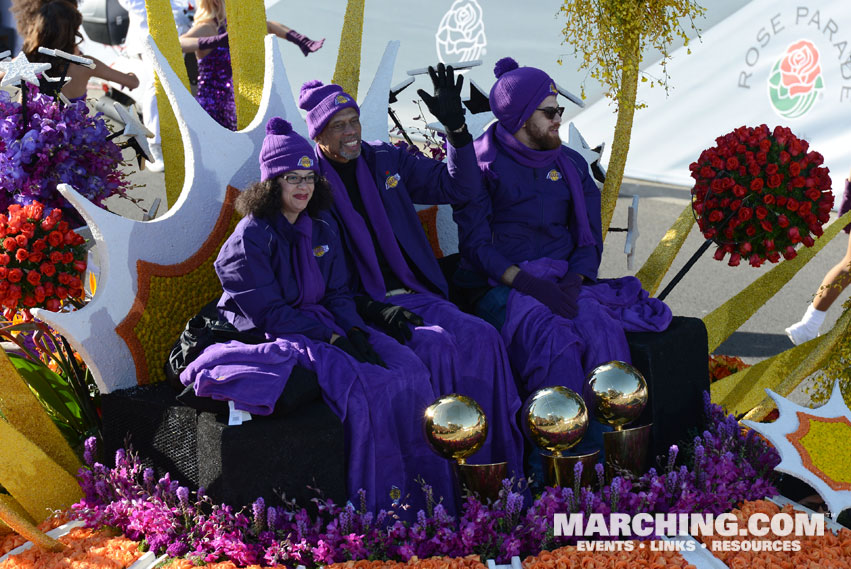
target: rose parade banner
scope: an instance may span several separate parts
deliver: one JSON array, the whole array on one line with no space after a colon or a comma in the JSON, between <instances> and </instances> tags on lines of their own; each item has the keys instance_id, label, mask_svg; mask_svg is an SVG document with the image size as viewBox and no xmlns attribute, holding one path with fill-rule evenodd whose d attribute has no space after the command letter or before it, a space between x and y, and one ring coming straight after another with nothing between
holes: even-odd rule
<instances>
[{"instance_id":1,"label":"rose parade banner","mask_svg":"<svg viewBox=\"0 0 851 569\"><path fill-rule=\"evenodd\" d=\"M690 43L691 55L683 48L677 50L668 66L672 88L667 98L663 89L649 87L650 82L640 83L638 99L648 107L636 112L625 175L631 177L686 186L693 184L688 167L716 138L740 126L782 125L810 143L810 148L821 153L830 169L834 195L840 195L851 164L851 15L844 0L753 0ZM609 101L603 99L572 119L589 143L611 142L615 120ZM650 77L662 77L659 65L652 65L644 70Z\"/></svg>"}]
</instances>

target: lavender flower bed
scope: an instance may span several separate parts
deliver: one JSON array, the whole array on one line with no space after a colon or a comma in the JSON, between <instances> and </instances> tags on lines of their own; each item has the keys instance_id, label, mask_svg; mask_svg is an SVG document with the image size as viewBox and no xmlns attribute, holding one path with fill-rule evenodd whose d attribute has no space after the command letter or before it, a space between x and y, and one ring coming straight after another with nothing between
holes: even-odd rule
<instances>
[{"instance_id":1,"label":"lavender flower bed","mask_svg":"<svg viewBox=\"0 0 851 569\"><path fill-rule=\"evenodd\" d=\"M79 478L86 497L73 507L75 516L91 526L115 526L133 540L144 540L149 550L208 563L229 560L241 566L253 564L314 566L359 559L385 559L406 561L415 556L421 559L441 555L459 557L474 554L504 562L514 555L527 556L575 542L574 538L553 536L553 514L559 513L726 512L739 503L777 494L770 478L779 458L774 450L751 430L745 436L734 416L725 416L720 407L710 403L706 394L707 430L695 438L685 463L677 468L678 448L673 446L661 473L654 468L636 480L616 476L609 485L603 484L602 466L597 467L599 490L588 488L548 488L525 509L523 493L507 479L497 502L486 505L468 496L458 518L451 517L425 486L429 505L411 525L399 520L392 509L371 513L350 503L342 506L317 498L318 515L312 518L305 509L267 507L262 498L240 512L228 505L215 504L201 489L194 494L167 475L156 481L152 469L143 469L134 453L121 450L116 454L114 469L94 461L94 439L87 440L85 461L91 467L81 469Z\"/></svg>"}]
</instances>

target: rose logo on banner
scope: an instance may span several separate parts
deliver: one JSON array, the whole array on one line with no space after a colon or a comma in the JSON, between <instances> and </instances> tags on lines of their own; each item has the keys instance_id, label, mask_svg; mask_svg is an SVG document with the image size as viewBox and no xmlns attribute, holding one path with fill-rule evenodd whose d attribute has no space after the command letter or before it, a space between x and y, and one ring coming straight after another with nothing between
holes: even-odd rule
<instances>
[{"instance_id":1,"label":"rose logo on banner","mask_svg":"<svg viewBox=\"0 0 851 569\"><path fill-rule=\"evenodd\" d=\"M476 0L456 0L442 18L436 35L435 33L437 53L440 62L463 62L475 60L485 53L486 39L482 9Z\"/></svg>"},{"instance_id":2,"label":"rose logo on banner","mask_svg":"<svg viewBox=\"0 0 851 569\"><path fill-rule=\"evenodd\" d=\"M820 62L820 55L816 46L810 40L799 40L789 46L784 54L774 65L768 79L768 91L771 104L775 111L782 117L789 119L799 118L806 114L814 105L819 94L824 87Z\"/></svg>"}]
</instances>

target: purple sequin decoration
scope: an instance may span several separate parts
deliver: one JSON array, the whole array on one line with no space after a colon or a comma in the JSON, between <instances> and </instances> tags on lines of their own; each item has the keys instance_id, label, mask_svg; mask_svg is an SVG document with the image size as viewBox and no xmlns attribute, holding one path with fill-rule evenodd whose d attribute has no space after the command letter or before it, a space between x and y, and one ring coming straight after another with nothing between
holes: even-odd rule
<instances>
[{"instance_id":1,"label":"purple sequin decoration","mask_svg":"<svg viewBox=\"0 0 851 569\"><path fill-rule=\"evenodd\" d=\"M236 130L237 125L230 53L228 47L220 47L212 50L204 57L198 61L198 85L196 97L201 106L221 125L231 130ZM220 28L218 33L223 33L226 29Z\"/></svg>"}]
</instances>

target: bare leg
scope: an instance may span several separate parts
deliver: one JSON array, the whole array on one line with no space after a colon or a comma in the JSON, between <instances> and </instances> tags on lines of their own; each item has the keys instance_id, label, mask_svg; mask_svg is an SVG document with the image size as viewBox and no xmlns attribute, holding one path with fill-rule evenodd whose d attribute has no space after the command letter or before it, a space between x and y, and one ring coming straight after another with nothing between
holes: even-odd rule
<instances>
[{"instance_id":1,"label":"bare leg","mask_svg":"<svg viewBox=\"0 0 851 569\"><path fill-rule=\"evenodd\" d=\"M845 255L842 260L829 270L825 276L813 303L814 308L821 311L826 311L838 297L851 281L851 236L849 236L848 245Z\"/></svg>"}]
</instances>

